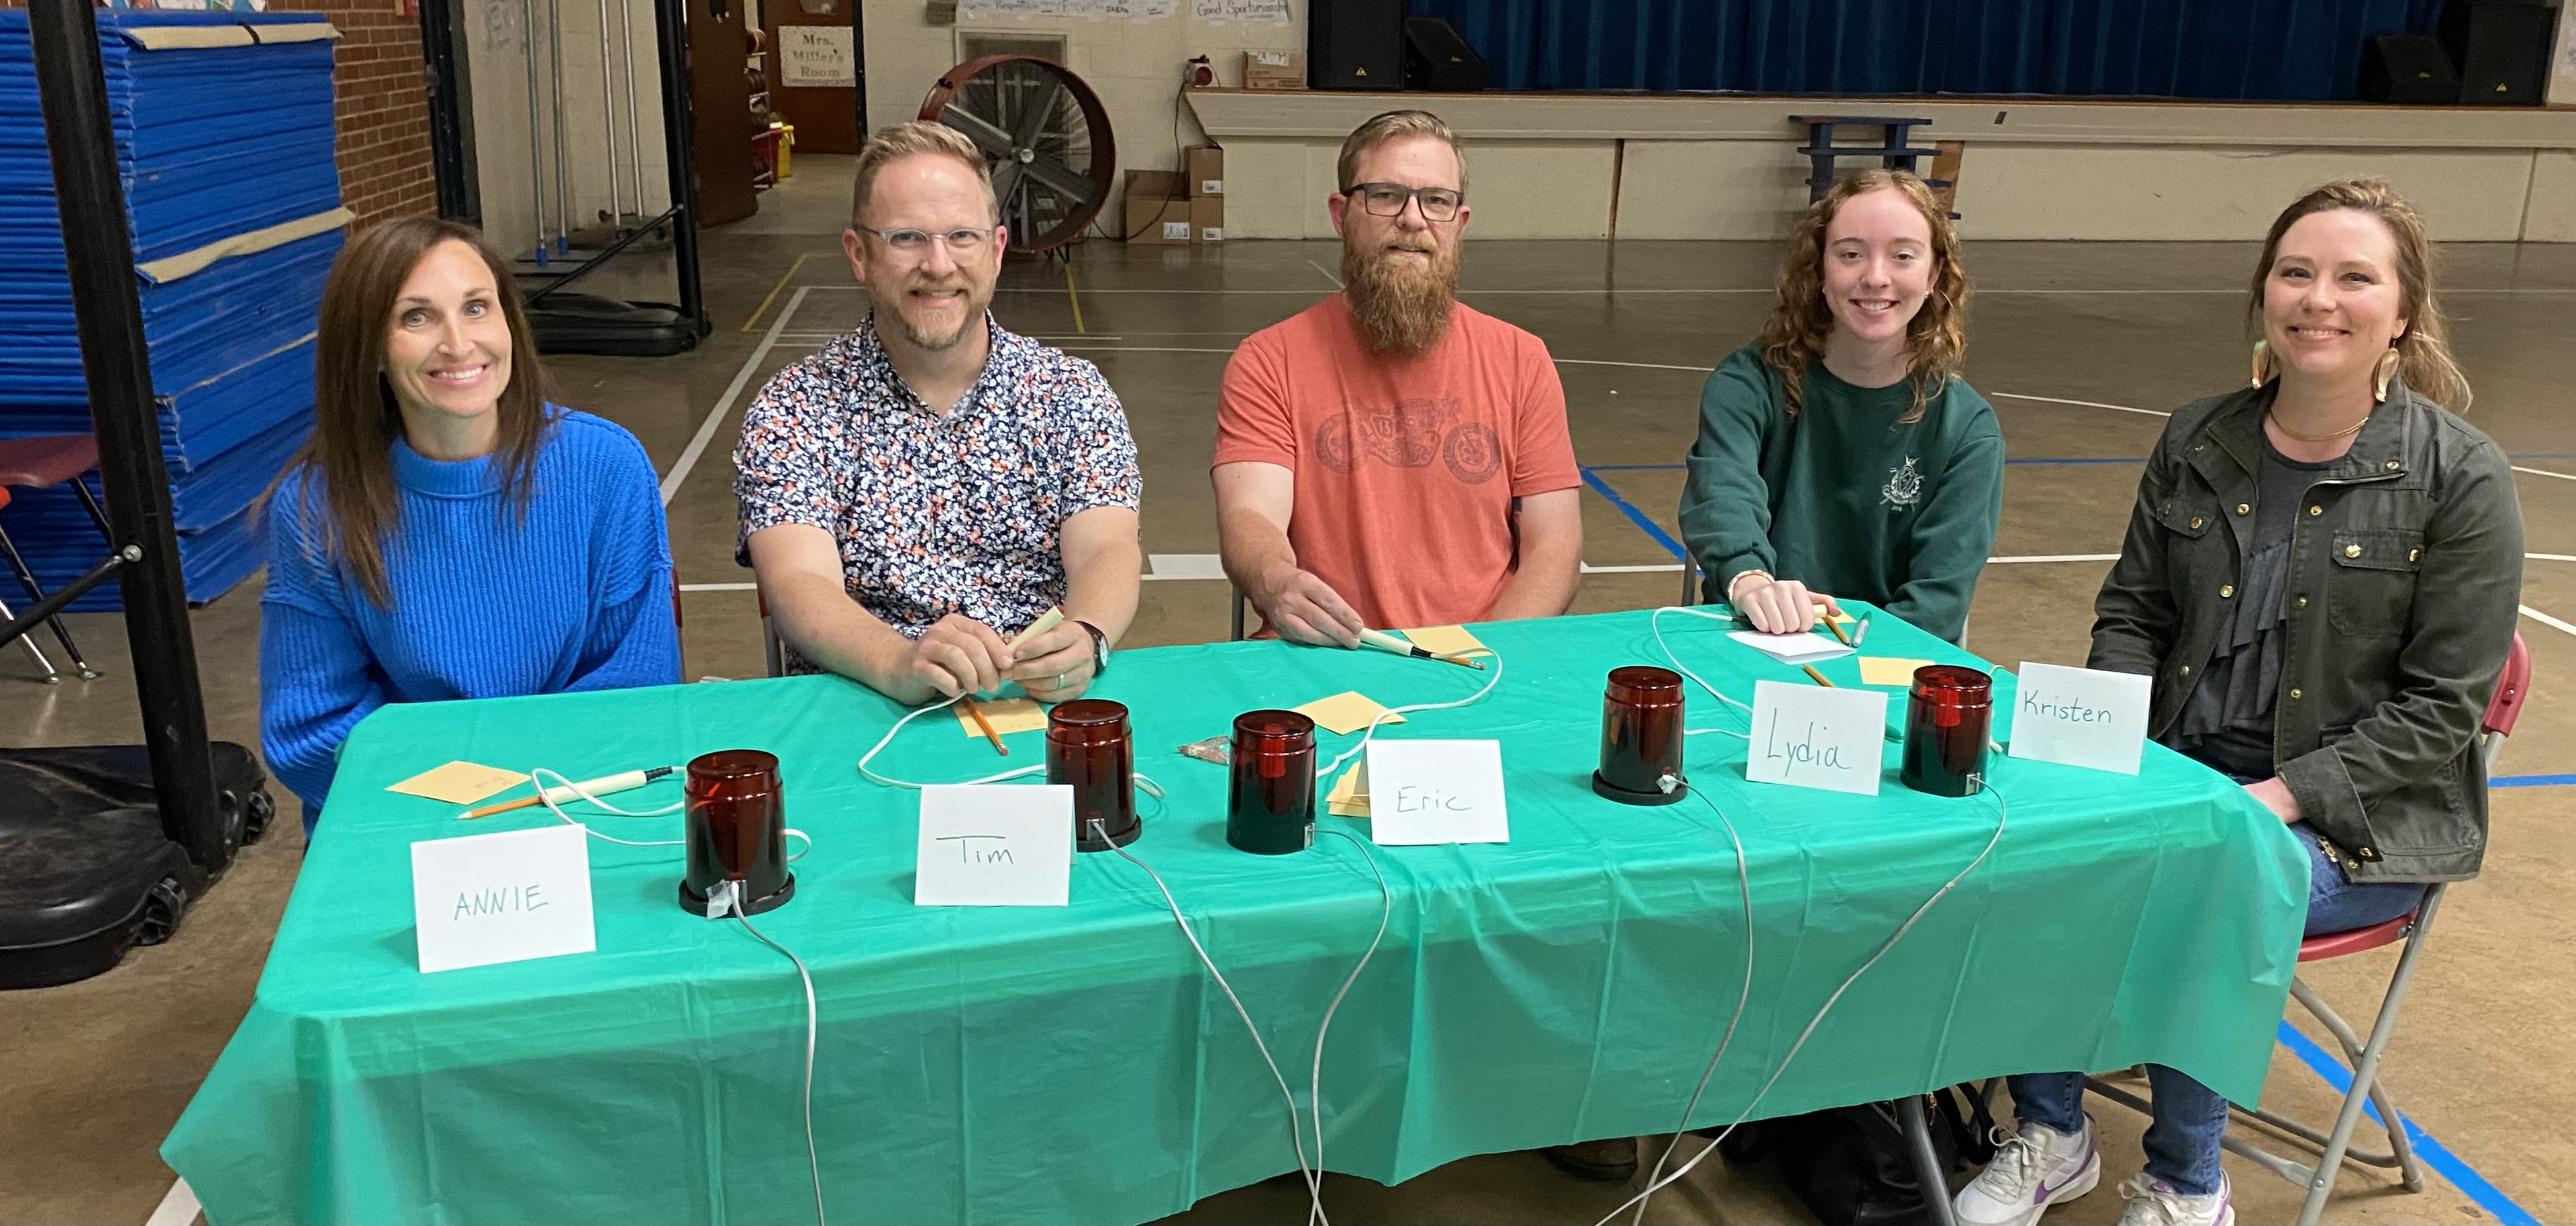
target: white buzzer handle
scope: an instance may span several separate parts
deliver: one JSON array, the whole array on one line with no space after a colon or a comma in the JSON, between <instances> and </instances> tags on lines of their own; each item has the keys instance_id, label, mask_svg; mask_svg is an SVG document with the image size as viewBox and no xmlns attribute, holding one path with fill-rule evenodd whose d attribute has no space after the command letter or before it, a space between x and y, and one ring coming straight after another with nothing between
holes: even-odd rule
<instances>
[{"instance_id":1,"label":"white buzzer handle","mask_svg":"<svg viewBox=\"0 0 2576 1226\"><path fill-rule=\"evenodd\" d=\"M570 804L581 798L580 793L585 791L595 795L613 793L643 787L648 781L648 771L639 769L546 790L546 799L556 805Z\"/></svg>"}]
</instances>

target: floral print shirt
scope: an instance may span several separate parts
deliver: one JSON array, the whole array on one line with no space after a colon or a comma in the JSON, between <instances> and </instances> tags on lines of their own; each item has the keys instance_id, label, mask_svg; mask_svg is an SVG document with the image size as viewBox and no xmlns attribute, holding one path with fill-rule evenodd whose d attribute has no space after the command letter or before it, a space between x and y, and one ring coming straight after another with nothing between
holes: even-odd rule
<instances>
[{"instance_id":1,"label":"floral print shirt","mask_svg":"<svg viewBox=\"0 0 2576 1226\"><path fill-rule=\"evenodd\" d=\"M748 565L748 536L780 524L807 524L831 532L840 549L847 591L870 613L911 638L950 613L964 614L1009 637L1066 596L1059 529L1064 519L1097 507L1139 507L1142 484L1134 445L1119 400L1092 363L1003 330L987 315L992 351L974 385L945 418L932 411L898 376L870 322L772 377L747 411L734 455L741 532L736 561ZM792 671L814 671L800 660Z\"/></svg>"}]
</instances>

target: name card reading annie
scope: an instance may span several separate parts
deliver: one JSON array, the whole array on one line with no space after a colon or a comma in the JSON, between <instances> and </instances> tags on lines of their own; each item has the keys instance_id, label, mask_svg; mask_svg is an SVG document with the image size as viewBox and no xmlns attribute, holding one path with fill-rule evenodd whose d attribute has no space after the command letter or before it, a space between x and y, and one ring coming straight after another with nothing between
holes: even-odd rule
<instances>
[{"instance_id":1,"label":"name card reading annie","mask_svg":"<svg viewBox=\"0 0 2576 1226\"><path fill-rule=\"evenodd\" d=\"M2151 678L2141 675L2027 662L2020 665L2011 726L2010 756L2133 775L2139 772L2151 696Z\"/></svg>"},{"instance_id":2,"label":"name card reading annie","mask_svg":"<svg viewBox=\"0 0 2576 1226\"><path fill-rule=\"evenodd\" d=\"M1887 694L1882 691L1825 687L1763 680L1756 682L1747 767L1747 780L1867 795L1879 793Z\"/></svg>"},{"instance_id":3,"label":"name card reading annie","mask_svg":"<svg viewBox=\"0 0 2576 1226\"><path fill-rule=\"evenodd\" d=\"M1509 832L1498 740L1394 740L1380 739L1370 742L1365 761L1369 791L1372 839L1380 845L1413 845L1509 841Z\"/></svg>"},{"instance_id":4,"label":"name card reading annie","mask_svg":"<svg viewBox=\"0 0 2576 1226\"><path fill-rule=\"evenodd\" d=\"M585 829L575 825L554 824L530 829L415 842L411 847L419 967L426 973L595 950L595 937Z\"/></svg>"},{"instance_id":5,"label":"name card reading annie","mask_svg":"<svg viewBox=\"0 0 2576 1226\"><path fill-rule=\"evenodd\" d=\"M922 788L914 901L921 906L1067 906L1074 840L1071 786L944 785Z\"/></svg>"}]
</instances>

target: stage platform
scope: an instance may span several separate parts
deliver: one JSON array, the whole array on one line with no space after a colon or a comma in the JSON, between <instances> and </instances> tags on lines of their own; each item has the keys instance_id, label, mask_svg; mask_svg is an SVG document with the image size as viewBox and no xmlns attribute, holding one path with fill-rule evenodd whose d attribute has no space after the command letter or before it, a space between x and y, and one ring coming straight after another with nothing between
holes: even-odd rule
<instances>
[{"instance_id":1,"label":"stage platform","mask_svg":"<svg viewBox=\"0 0 2576 1226\"><path fill-rule=\"evenodd\" d=\"M2576 242L2576 108L2398 107L2376 105L1714 95L1451 94L1209 89L1187 91L1188 107L1226 154L1229 239L1331 237L1322 201L1332 190L1339 141L1371 114L1412 106L1440 113L1469 143L1474 234L1482 238L1773 239L1806 199L1806 129L1792 115L1884 115L1927 118L1914 143L1959 140L1967 144L1956 206L1970 239L2216 241L2255 240L2281 207L2316 183L2365 173L2386 177L2423 212L2442 242Z\"/></svg>"}]
</instances>

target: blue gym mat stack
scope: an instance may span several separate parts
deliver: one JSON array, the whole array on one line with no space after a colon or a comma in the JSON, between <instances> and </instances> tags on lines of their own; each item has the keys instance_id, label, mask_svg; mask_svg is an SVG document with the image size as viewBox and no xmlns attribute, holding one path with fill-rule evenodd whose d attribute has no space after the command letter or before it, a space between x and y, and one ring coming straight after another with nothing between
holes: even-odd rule
<instances>
[{"instance_id":1,"label":"blue gym mat stack","mask_svg":"<svg viewBox=\"0 0 2576 1226\"><path fill-rule=\"evenodd\" d=\"M193 604L212 600L246 578L263 560L255 504L313 428L313 343L321 290L347 221L334 160L332 27L318 14L99 9L97 19L187 594ZM0 438L89 432L92 426L24 9L0 9ZM95 565L108 549L68 488L17 492L0 519L49 590ZM119 587L109 582L73 607L115 610Z\"/></svg>"}]
</instances>

